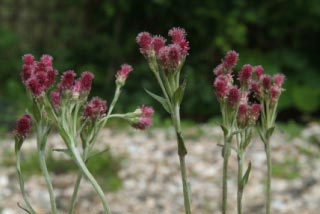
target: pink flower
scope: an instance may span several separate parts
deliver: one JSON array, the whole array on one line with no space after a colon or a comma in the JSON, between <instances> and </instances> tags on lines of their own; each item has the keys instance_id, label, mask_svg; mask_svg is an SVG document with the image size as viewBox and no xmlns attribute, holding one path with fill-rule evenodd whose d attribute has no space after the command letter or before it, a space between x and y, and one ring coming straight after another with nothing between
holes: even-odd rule
<instances>
[{"instance_id":1,"label":"pink flower","mask_svg":"<svg viewBox=\"0 0 320 214\"><path fill-rule=\"evenodd\" d=\"M214 68L213 73L217 76L222 75L223 74L223 70L224 70L223 64L219 64L218 66Z\"/></svg>"},{"instance_id":2,"label":"pink flower","mask_svg":"<svg viewBox=\"0 0 320 214\"><path fill-rule=\"evenodd\" d=\"M248 105L246 104L241 104L239 107L238 111L237 120L238 123L241 128L242 126L242 128L246 126L247 120L248 115L247 117Z\"/></svg>"},{"instance_id":3,"label":"pink flower","mask_svg":"<svg viewBox=\"0 0 320 214\"><path fill-rule=\"evenodd\" d=\"M260 90L259 86L257 82L251 82L251 89L255 97L259 98L260 96Z\"/></svg>"},{"instance_id":4,"label":"pink flower","mask_svg":"<svg viewBox=\"0 0 320 214\"><path fill-rule=\"evenodd\" d=\"M51 101L52 105L55 109L59 109L60 107L60 102L61 96L59 92L55 91L54 91L50 93L51 97Z\"/></svg>"},{"instance_id":5,"label":"pink flower","mask_svg":"<svg viewBox=\"0 0 320 214\"><path fill-rule=\"evenodd\" d=\"M26 84L27 84L27 87L35 98L38 98L42 96L44 91L44 89L43 85L39 83L39 81L35 78L31 78L33 79L29 79Z\"/></svg>"},{"instance_id":6,"label":"pink flower","mask_svg":"<svg viewBox=\"0 0 320 214\"><path fill-rule=\"evenodd\" d=\"M140 52L145 55L150 50L151 46L152 37L151 36L148 32L141 32L141 34L140 32L136 38L137 43L140 47Z\"/></svg>"},{"instance_id":7,"label":"pink flower","mask_svg":"<svg viewBox=\"0 0 320 214\"><path fill-rule=\"evenodd\" d=\"M265 90L269 90L271 86L271 77L268 75L262 75L261 80L262 85Z\"/></svg>"},{"instance_id":8,"label":"pink flower","mask_svg":"<svg viewBox=\"0 0 320 214\"><path fill-rule=\"evenodd\" d=\"M83 117L88 119L92 120L103 117L103 116L106 112L107 108L106 103L106 101L101 99L97 97L94 97L84 108Z\"/></svg>"},{"instance_id":9,"label":"pink flower","mask_svg":"<svg viewBox=\"0 0 320 214\"><path fill-rule=\"evenodd\" d=\"M277 87L281 88L284 81L285 76L282 74L276 74L275 76L274 74L273 80L274 78L274 82Z\"/></svg>"},{"instance_id":10,"label":"pink flower","mask_svg":"<svg viewBox=\"0 0 320 214\"><path fill-rule=\"evenodd\" d=\"M228 52L227 53L225 57L222 62L224 67L228 70L229 70L235 67L237 63L239 55L238 53L233 50L232 50Z\"/></svg>"},{"instance_id":11,"label":"pink flower","mask_svg":"<svg viewBox=\"0 0 320 214\"><path fill-rule=\"evenodd\" d=\"M43 55L40 60L40 62L41 62L46 66L51 67L52 66L52 62L53 60L52 56L48 55Z\"/></svg>"},{"instance_id":12,"label":"pink flower","mask_svg":"<svg viewBox=\"0 0 320 214\"><path fill-rule=\"evenodd\" d=\"M118 71L116 75L116 79L117 79L116 81L122 85L124 85L125 82L129 74L133 69L131 65L127 64L123 64L122 66L121 64L121 69L119 70Z\"/></svg>"},{"instance_id":13,"label":"pink flower","mask_svg":"<svg viewBox=\"0 0 320 214\"><path fill-rule=\"evenodd\" d=\"M23 57L24 64L28 65L32 65L34 62L34 56L31 54L25 54Z\"/></svg>"},{"instance_id":14,"label":"pink flower","mask_svg":"<svg viewBox=\"0 0 320 214\"><path fill-rule=\"evenodd\" d=\"M261 108L260 104L254 104L250 107L249 112L249 121L251 124L255 124L258 119L260 114Z\"/></svg>"},{"instance_id":15,"label":"pink flower","mask_svg":"<svg viewBox=\"0 0 320 214\"><path fill-rule=\"evenodd\" d=\"M270 90L271 98L271 103L272 105L276 103L278 99L280 94L280 90L281 90L280 88L276 86L272 86Z\"/></svg>"},{"instance_id":16,"label":"pink flower","mask_svg":"<svg viewBox=\"0 0 320 214\"><path fill-rule=\"evenodd\" d=\"M83 72L81 75L81 77L79 81L80 81L80 91L81 93L85 93L86 94L90 92L92 85L92 81L94 78L94 77L93 73L89 72Z\"/></svg>"},{"instance_id":17,"label":"pink flower","mask_svg":"<svg viewBox=\"0 0 320 214\"><path fill-rule=\"evenodd\" d=\"M165 39L161 36L155 36L153 37L151 42L154 50L157 56L159 54L159 50L163 47L165 46L166 40L167 39Z\"/></svg>"},{"instance_id":18,"label":"pink flower","mask_svg":"<svg viewBox=\"0 0 320 214\"><path fill-rule=\"evenodd\" d=\"M247 64L245 65L244 65L239 73L239 77L238 78L241 84L247 84L249 83L252 76L252 70L253 70L251 65Z\"/></svg>"},{"instance_id":19,"label":"pink flower","mask_svg":"<svg viewBox=\"0 0 320 214\"><path fill-rule=\"evenodd\" d=\"M141 112L142 117L151 117L153 115L154 111L152 107L150 107L142 105L141 108L140 107L142 114Z\"/></svg>"},{"instance_id":20,"label":"pink flower","mask_svg":"<svg viewBox=\"0 0 320 214\"><path fill-rule=\"evenodd\" d=\"M227 101L231 108L235 108L239 103L240 99L240 93L239 89L235 86L234 86L230 88L227 95Z\"/></svg>"},{"instance_id":21,"label":"pink flower","mask_svg":"<svg viewBox=\"0 0 320 214\"><path fill-rule=\"evenodd\" d=\"M75 72L71 70L67 70L69 71L65 71L62 75L62 78L60 83L59 86L61 89L72 90L73 88L74 83L76 74L75 73Z\"/></svg>"},{"instance_id":22,"label":"pink flower","mask_svg":"<svg viewBox=\"0 0 320 214\"><path fill-rule=\"evenodd\" d=\"M173 43L180 44L180 42L185 41L186 33L184 29L183 28L179 28L175 27L171 29L170 29L168 33L168 34L171 38Z\"/></svg>"},{"instance_id":23,"label":"pink flower","mask_svg":"<svg viewBox=\"0 0 320 214\"><path fill-rule=\"evenodd\" d=\"M222 77L224 76L218 76L221 78L216 78L215 82L214 83L215 90L216 96L220 99L224 99L228 92L228 83L226 79L224 78Z\"/></svg>"},{"instance_id":24,"label":"pink flower","mask_svg":"<svg viewBox=\"0 0 320 214\"><path fill-rule=\"evenodd\" d=\"M140 130L144 130L148 128L152 125L152 119L148 117L141 117L137 123L132 124L132 127Z\"/></svg>"},{"instance_id":25,"label":"pink flower","mask_svg":"<svg viewBox=\"0 0 320 214\"><path fill-rule=\"evenodd\" d=\"M26 138L30 132L30 131L32 124L32 120L30 115L29 114L25 114L25 115L18 119L16 126L15 131L14 130L16 136L21 139Z\"/></svg>"},{"instance_id":26,"label":"pink flower","mask_svg":"<svg viewBox=\"0 0 320 214\"><path fill-rule=\"evenodd\" d=\"M170 44L172 45L166 46L161 48L158 55L159 56L159 60L163 69L166 70L175 70L178 66L182 56L181 53L181 49L178 45L174 44Z\"/></svg>"},{"instance_id":27,"label":"pink flower","mask_svg":"<svg viewBox=\"0 0 320 214\"><path fill-rule=\"evenodd\" d=\"M255 66L253 69L254 74L255 73L258 80L260 79L264 71L263 67L261 65L257 65L259 66Z\"/></svg>"},{"instance_id":28,"label":"pink flower","mask_svg":"<svg viewBox=\"0 0 320 214\"><path fill-rule=\"evenodd\" d=\"M55 70L51 69L50 68L47 72L46 87L48 88L53 85L55 81L55 77L57 76L58 72Z\"/></svg>"}]
</instances>

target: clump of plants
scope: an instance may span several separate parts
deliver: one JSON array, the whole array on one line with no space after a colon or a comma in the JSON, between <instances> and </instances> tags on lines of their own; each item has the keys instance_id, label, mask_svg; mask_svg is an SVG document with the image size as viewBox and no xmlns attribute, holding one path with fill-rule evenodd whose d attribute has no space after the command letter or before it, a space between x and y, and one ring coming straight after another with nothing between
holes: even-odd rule
<instances>
[{"instance_id":1,"label":"clump of plants","mask_svg":"<svg viewBox=\"0 0 320 214\"><path fill-rule=\"evenodd\" d=\"M222 194L222 207L221 209L223 214L227 213L227 205L228 187L227 183L228 177L228 162L232 148L236 152L238 163L238 171L237 182L238 186L237 195L237 206L238 214L242 214L242 199L244 188L248 181L251 169L251 161L244 173L243 168L245 151L250 143L252 135L253 128L257 128L261 139L264 143L267 162L266 199L266 213L270 214L271 182L271 160L270 139L275 127L276 111L279 98L283 90L282 86L284 79L283 74L277 74L272 77L263 73L263 66L254 66L247 64L243 65L236 77L232 72L238 61L239 54L234 51L229 51L218 66L213 71L215 78L213 85L215 89L215 94L220 104L222 119L221 127L224 135L224 140L222 154L223 159Z\"/></svg>"},{"instance_id":2,"label":"clump of plants","mask_svg":"<svg viewBox=\"0 0 320 214\"><path fill-rule=\"evenodd\" d=\"M131 66L127 64L122 65L116 76L116 87L114 97L108 108L106 101L98 97L94 97L88 102L88 97L94 77L91 72L83 72L77 80L75 72L70 70L63 73L59 82L56 82L57 71L52 67L52 57L44 54L38 62L29 53L22 58L24 62L21 74L22 81L32 102L32 109L18 120L15 132L15 143L16 165L19 182L25 205L19 204L19 207L29 213L36 213L24 189L23 173L20 166L21 149L24 141L34 125L37 141L37 153L42 173L45 179L50 197L51 213L57 213L54 192L46 161L46 148L48 136L52 128L56 129L67 147L59 151L69 155L72 161L77 165L79 170L70 202L69 214L74 213L77 196L83 175L89 180L101 200L105 213L110 213L109 207L103 191L96 180L88 169L88 161L91 157L101 154L101 151L95 152L94 147L98 134L111 117L123 119L136 129L144 130L152 124L153 109L143 105L132 112L121 114L114 114L113 111L129 73L133 70ZM275 125L278 101L283 90L282 85L285 77L281 74L271 76L264 73L262 66L243 65L237 75L233 72L239 57L239 53L230 50L214 70L215 79L213 84L220 106L222 118L221 126L223 134L222 156L223 160L222 187L222 197L221 210L223 214L228 213L228 167L230 154L235 151L238 163L237 186L237 208L238 214L242 214L242 197L251 172L251 161L248 165L244 165L246 151L251 142L253 132L257 129L261 140L264 144L267 163L266 196L266 213L270 214L271 190L271 177L272 169L270 144ZM186 85L186 80L181 81L180 76L186 58L190 49L185 30L181 28L171 28L168 33L172 43L167 44L167 40L161 36L154 36L147 32L138 33L136 41L140 48L140 53L145 57L161 91L162 95L158 95L146 90L149 95L158 101L169 115L176 134L177 152L179 158L185 213L192 214L190 183L189 185L185 163L187 151L181 126L180 110Z\"/></svg>"},{"instance_id":3,"label":"clump of plants","mask_svg":"<svg viewBox=\"0 0 320 214\"><path fill-rule=\"evenodd\" d=\"M24 141L30 132L32 126L34 126L37 142L37 153L39 160L40 169L45 179L50 198L51 213L57 213L56 200L49 172L47 167L46 158L47 154L46 149L48 136L52 128L55 128L65 143L66 148L58 150L70 156L70 157L78 167L78 174L75 182L74 191L70 203L69 213L73 213L76 203L77 195L83 175L87 178L100 198L104 209L104 213L110 213L109 208L104 192L92 174L88 169L87 165L90 158L97 155L101 155L102 151L95 151L94 146L98 135L101 130L107 123L110 118L118 118L123 119L136 129L144 130L152 124L153 109L143 105L132 112L121 114L113 114L112 112L120 96L121 89L124 85L129 74L133 69L130 65L124 64L116 74L116 87L114 97L108 109L106 101L98 97L93 97L89 102L88 97L90 92L94 75L90 72L83 72L80 77L76 80L76 74L73 70L66 71L62 74L59 82L55 82L58 73L53 67L53 58L48 55L43 55L39 61L35 60L33 55L27 54L23 56L23 66L21 74L22 81L24 85L32 103L32 109L28 110L28 113L18 119L15 131L15 144L16 166L21 191L25 205L19 203L18 206L28 213L36 213L36 212L29 200L24 188L23 173L20 166L21 149Z\"/></svg>"}]
</instances>

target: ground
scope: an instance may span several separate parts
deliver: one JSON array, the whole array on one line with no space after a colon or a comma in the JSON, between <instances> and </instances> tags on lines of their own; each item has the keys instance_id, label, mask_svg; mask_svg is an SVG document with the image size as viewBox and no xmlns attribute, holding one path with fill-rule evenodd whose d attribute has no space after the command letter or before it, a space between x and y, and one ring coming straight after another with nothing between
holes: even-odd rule
<instances>
[{"instance_id":1,"label":"ground","mask_svg":"<svg viewBox=\"0 0 320 214\"><path fill-rule=\"evenodd\" d=\"M97 146L99 150L108 147L112 155L122 157L121 166L117 172L122 181L122 185L120 189L111 192L106 190L106 195L112 214L180 214L184 213L181 181L174 133L172 128L154 128L144 132L126 129L104 129L98 139ZM272 214L318 214L320 209L320 126L316 124L310 124L309 126L292 134L278 128L271 141L273 169L272 191ZM222 165L221 148L217 144L222 142L222 132L219 127L213 124L197 125L196 128L185 127L184 131L188 153L186 157L187 171L191 189L193 214L220 214L219 210L221 190ZM246 164L251 160L252 168L248 184L244 191L243 205L245 214L264 214L264 182L266 175L266 165L263 145L256 135L246 153ZM13 144L11 139L1 141L0 162L0 214L18 214L23 213L17 206L17 202L24 203L20 194L14 165L6 164L10 158L14 163L14 157L7 156L13 151ZM52 174L53 184L60 214L67 213L69 199L73 189L76 173L72 171L67 173ZM46 191L44 180L41 175L37 174L26 179L26 188L32 202L39 213L50 213L49 197ZM84 180L81 185L76 213L83 214L89 213L94 214L102 213L102 208L99 200L88 181ZM236 213L236 180L237 166L234 152L230 160L229 193L229 205L230 213ZM27 159L29 154L35 151L36 139L30 138L23 145L24 158ZM53 134L49 140L49 149L65 147L58 135ZM54 152L53 159L69 159L66 155Z\"/></svg>"}]
</instances>

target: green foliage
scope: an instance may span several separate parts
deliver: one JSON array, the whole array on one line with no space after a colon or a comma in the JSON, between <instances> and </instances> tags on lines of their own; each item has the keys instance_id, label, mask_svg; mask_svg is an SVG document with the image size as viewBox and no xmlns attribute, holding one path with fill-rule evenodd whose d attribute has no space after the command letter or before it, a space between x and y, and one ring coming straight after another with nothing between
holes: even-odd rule
<instances>
[{"instance_id":1,"label":"green foliage","mask_svg":"<svg viewBox=\"0 0 320 214\"><path fill-rule=\"evenodd\" d=\"M272 176L285 179L295 179L300 177L300 172L298 166L298 160L297 160L293 158L289 158L280 163L276 163L273 165L272 172Z\"/></svg>"},{"instance_id":2,"label":"green foliage","mask_svg":"<svg viewBox=\"0 0 320 214\"><path fill-rule=\"evenodd\" d=\"M146 88L156 94L161 94L144 58L139 52L135 40L136 35L143 30L156 34L165 34L172 26L180 26L186 29L190 43L191 51L182 72L188 82L182 107L182 117L204 122L220 112L213 94L212 84L213 78L212 69L219 63L221 58L228 49L236 49L241 55L241 63L262 64L267 73L283 72L287 77L285 85L286 90L281 97L279 105L281 112L294 109L309 115L319 111L320 103L320 75L318 71L320 66L318 40L320 36L320 7L317 0L303 1L298 0L270 1L253 1L247 0L219 1L205 0L201 1L163 0L153 0L143 3L137 0L99 1L81 0L61 1L57 0L45 1L20 1L2 0L0 4L0 88L0 109L12 118L24 111L26 98L22 95L24 90L20 83L19 75L22 55L29 51L38 57L43 53L53 54L55 67L61 72L68 69L73 69L78 73L90 69L95 75L93 94L112 100L114 85L114 75L122 63L126 62L133 65L134 69L127 82L116 111L133 109L142 103L155 106L155 110L163 115L167 114L160 106L146 94L142 88ZM5 116L0 120L1 125L11 123ZM14 106L15 114L10 106ZM238 70L243 65L239 63Z\"/></svg>"},{"instance_id":3,"label":"green foliage","mask_svg":"<svg viewBox=\"0 0 320 214\"><path fill-rule=\"evenodd\" d=\"M122 180L119 178L118 173L121 167L121 164L124 158L125 157L117 157L111 154L109 150L99 155L91 158L88 162L88 168L94 175L100 183L103 189L107 191L115 191L119 189L122 184ZM54 158L51 152L48 155L46 160L49 171L57 175L71 173L71 172L75 173L78 171L76 166L72 160L66 159L60 159ZM29 177L33 175L39 175L41 174L38 157L35 153L23 157L21 164L21 168L23 175ZM2 159L1 165L6 166L15 166L15 159L13 153L6 153L6 156Z\"/></svg>"}]
</instances>

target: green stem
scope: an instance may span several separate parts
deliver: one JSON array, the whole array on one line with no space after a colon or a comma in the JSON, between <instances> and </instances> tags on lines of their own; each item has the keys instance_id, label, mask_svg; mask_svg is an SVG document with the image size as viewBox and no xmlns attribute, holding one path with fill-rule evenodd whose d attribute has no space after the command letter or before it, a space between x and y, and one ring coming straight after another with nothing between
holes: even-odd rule
<instances>
[{"instance_id":1,"label":"green stem","mask_svg":"<svg viewBox=\"0 0 320 214\"><path fill-rule=\"evenodd\" d=\"M266 140L268 141L264 143L265 147L266 158L267 164L267 173L266 190L266 214L270 214L270 210L271 196L271 184L272 168L271 155L271 151L269 141L269 139Z\"/></svg>"},{"instance_id":2,"label":"green stem","mask_svg":"<svg viewBox=\"0 0 320 214\"><path fill-rule=\"evenodd\" d=\"M39 150L38 151L40 166L40 168L42 172L46 182L50 198L51 210L52 214L56 214L57 213L55 199L52 183L48 171L45 158L45 154L44 150L41 149Z\"/></svg>"},{"instance_id":3,"label":"green stem","mask_svg":"<svg viewBox=\"0 0 320 214\"><path fill-rule=\"evenodd\" d=\"M224 136L224 141L223 156L224 160L223 161L223 174L222 181L223 185L222 198L222 214L226 214L227 212L227 193L228 187L227 183L228 177L228 162L230 154L230 150L231 148L230 146L231 142L229 142L229 136Z\"/></svg>"},{"instance_id":4,"label":"green stem","mask_svg":"<svg viewBox=\"0 0 320 214\"><path fill-rule=\"evenodd\" d=\"M28 210L31 214L35 214L36 213L34 209L32 207L27 197L24 187L24 182L23 177L21 172L20 161L21 163L20 158L21 160L20 150L16 150L16 169L19 181L20 189L21 192L24 200L28 209Z\"/></svg>"},{"instance_id":5,"label":"green stem","mask_svg":"<svg viewBox=\"0 0 320 214\"><path fill-rule=\"evenodd\" d=\"M188 183L187 179L185 163L185 156L179 155L180 167L182 180L183 188L184 201L185 211L186 214L191 214L190 200L189 191Z\"/></svg>"},{"instance_id":6,"label":"green stem","mask_svg":"<svg viewBox=\"0 0 320 214\"><path fill-rule=\"evenodd\" d=\"M77 195L78 195L78 191L83 175L80 171L77 176L76 185L75 183L73 194L71 200L69 211L69 214L73 214L74 212L75 207L76 203ZM83 154L83 158L86 162L87 158L88 152L88 147L86 147Z\"/></svg>"},{"instance_id":7,"label":"green stem","mask_svg":"<svg viewBox=\"0 0 320 214\"><path fill-rule=\"evenodd\" d=\"M105 214L109 214L109 207L105 197L104 193L99 185L95 179L86 166L79 153L77 149L74 145L74 143L70 143L72 144L69 144L69 148L72 154L72 156L79 168L82 172L88 179L92 185L96 192L99 196L103 205L105 213Z\"/></svg>"},{"instance_id":8,"label":"green stem","mask_svg":"<svg viewBox=\"0 0 320 214\"><path fill-rule=\"evenodd\" d=\"M242 214L242 203L243 189L244 187L242 182L243 172L243 156L242 151L238 151L241 153L239 154L238 155L238 183L237 200L237 212L238 214Z\"/></svg>"},{"instance_id":9,"label":"green stem","mask_svg":"<svg viewBox=\"0 0 320 214\"><path fill-rule=\"evenodd\" d=\"M175 127L177 135L178 152L179 158L181 175L183 187L184 203L185 209L185 213L187 214L191 214L190 198L189 189L187 178L185 162L185 157L187 153L185 146L184 140L181 134L180 115L180 110L179 105L176 105L173 110L175 111L172 115L173 123Z\"/></svg>"}]
</instances>

